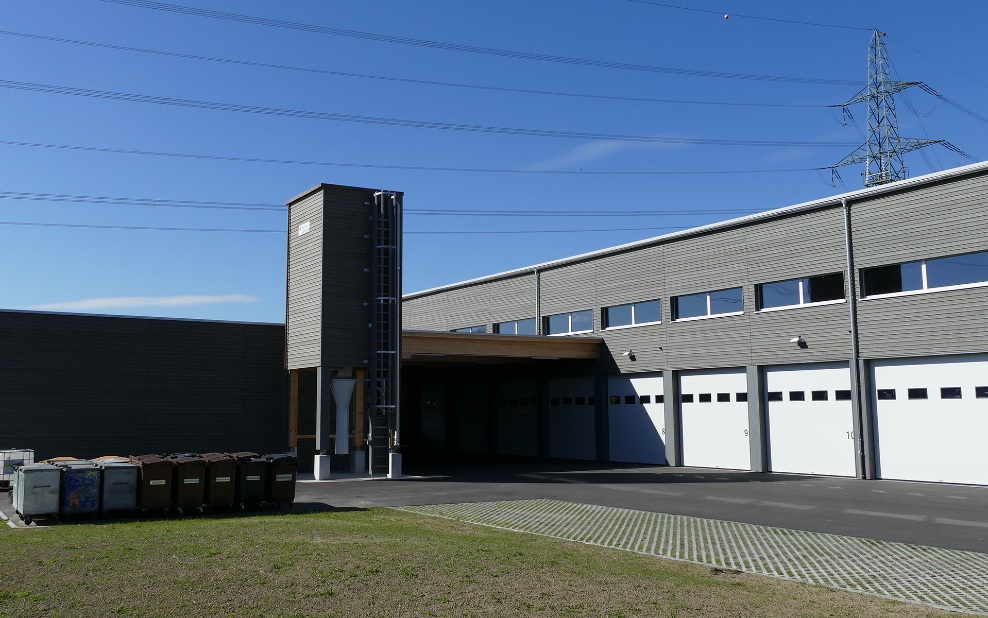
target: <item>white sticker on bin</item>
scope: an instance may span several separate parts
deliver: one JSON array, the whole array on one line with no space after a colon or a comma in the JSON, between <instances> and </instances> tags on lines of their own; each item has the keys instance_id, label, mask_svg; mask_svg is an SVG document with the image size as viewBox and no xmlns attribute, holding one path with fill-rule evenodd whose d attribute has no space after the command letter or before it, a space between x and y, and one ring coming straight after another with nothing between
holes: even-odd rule
<instances>
[{"instance_id":1,"label":"white sticker on bin","mask_svg":"<svg viewBox=\"0 0 988 618\"><path fill-rule=\"evenodd\" d=\"M291 481L293 480L293 475L291 474L278 474L280 475L276 475L276 482L280 482Z\"/></svg>"},{"instance_id":2,"label":"white sticker on bin","mask_svg":"<svg viewBox=\"0 0 988 618\"><path fill-rule=\"evenodd\" d=\"M200 480L201 479L195 478L187 478L183 480L184 484L198 484Z\"/></svg>"},{"instance_id":3,"label":"white sticker on bin","mask_svg":"<svg viewBox=\"0 0 988 618\"><path fill-rule=\"evenodd\" d=\"M216 483L230 482L231 478L232 477L216 477L215 480Z\"/></svg>"},{"instance_id":4,"label":"white sticker on bin","mask_svg":"<svg viewBox=\"0 0 988 618\"><path fill-rule=\"evenodd\" d=\"M259 481L261 480L261 476L259 475L250 475L246 476L246 481Z\"/></svg>"},{"instance_id":5,"label":"white sticker on bin","mask_svg":"<svg viewBox=\"0 0 988 618\"><path fill-rule=\"evenodd\" d=\"M163 480L150 480L149 485L154 486L165 485L167 481Z\"/></svg>"}]
</instances>

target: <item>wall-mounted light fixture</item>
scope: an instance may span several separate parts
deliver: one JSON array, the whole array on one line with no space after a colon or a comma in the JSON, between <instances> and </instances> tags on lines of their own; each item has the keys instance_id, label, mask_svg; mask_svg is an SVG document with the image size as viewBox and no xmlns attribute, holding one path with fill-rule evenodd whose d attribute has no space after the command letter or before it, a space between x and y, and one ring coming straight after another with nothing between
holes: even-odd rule
<instances>
[{"instance_id":1,"label":"wall-mounted light fixture","mask_svg":"<svg viewBox=\"0 0 988 618\"><path fill-rule=\"evenodd\" d=\"M798 335L792 338L788 341L797 345L800 349L804 349L808 347L808 344L802 335Z\"/></svg>"},{"instance_id":2,"label":"wall-mounted light fixture","mask_svg":"<svg viewBox=\"0 0 988 618\"><path fill-rule=\"evenodd\" d=\"M620 355L627 357L632 361L636 361L636 357L634 352L632 352L634 351L630 349Z\"/></svg>"}]
</instances>

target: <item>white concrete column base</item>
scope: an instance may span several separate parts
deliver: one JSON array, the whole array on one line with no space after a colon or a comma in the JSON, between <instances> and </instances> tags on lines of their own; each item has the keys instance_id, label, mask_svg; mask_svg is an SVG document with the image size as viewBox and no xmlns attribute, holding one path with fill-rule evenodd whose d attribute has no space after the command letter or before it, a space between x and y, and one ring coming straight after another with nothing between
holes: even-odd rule
<instances>
[{"instance_id":1,"label":"white concrete column base","mask_svg":"<svg viewBox=\"0 0 988 618\"><path fill-rule=\"evenodd\" d=\"M401 453L389 453L389 470L387 478L392 479L402 477Z\"/></svg>"},{"instance_id":2,"label":"white concrete column base","mask_svg":"<svg viewBox=\"0 0 988 618\"><path fill-rule=\"evenodd\" d=\"M315 480L330 480L331 465L330 467L331 457L328 455L324 455L316 454L314 461L314 476Z\"/></svg>"}]
</instances>

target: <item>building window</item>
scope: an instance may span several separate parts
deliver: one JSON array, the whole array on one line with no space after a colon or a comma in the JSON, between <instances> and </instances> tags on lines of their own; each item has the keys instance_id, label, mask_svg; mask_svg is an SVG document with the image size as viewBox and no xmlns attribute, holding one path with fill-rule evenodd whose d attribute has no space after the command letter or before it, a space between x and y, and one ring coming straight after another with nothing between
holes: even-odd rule
<instances>
[{"instance_id":1,"label":"building window","mask_svg":"<svg viewBox=\"0 0 988 618\"><path fill-rule=\"evenodd\" d=\"M748 398L747 393L745 392L739 392L735 394L735 401L738 402L747 402Z\"/></svg>"},{"instance_id":2,"label":"building window","mask_svg":"<svg viewBox=\"0 0 988 618\"><path fill-rule=\"evenodd\" d=\"M909 400L920 399L924 400L928 398L928 392L926 388L909 388L907 391L907 396Z\"/></svg>"},{"instance_id":3,"label":"building window","mask_svg":"<svg viewBox=\"0 0 988 618\"><path fill-rule=\"evenodd\" d=\"M849 401L852 399L850 390L835 390L835 400L840 401Z\"/></svg>"},{"instance_id":4,"label":"building window","mask_svg":"<svg viewBox=\"0 0 988 618\"><path fill-rule=\"evenodd\" d=\"M493 332L500 334L525 335L536 335L536 320L533 318L496 323L493 326Z\"/></svg>"},{"instance_id":5,"label":"building window","mask_svg":"<svg viewBox=\"0 0 988 618\"><path fill-rule=\"evenodd\" d=\"M632 395L626 395L624 398L624 403L630 405L632 405L636 403L636 396Z\"/></svg>"},{"instance_id":6,"label":"building window","mask_svg":"<svg viewBox=\"0 0 988 618\"><path fill-rule=\"evenodd\" d=\"M976 398L988 398L988 386L976 386L975 389L975 394Z\"/></svg>"},{"instance_id":7,"label":"building window","mask_svg":"<svg viewBox=\"0 0 988 618\"><path fill-rule=\"evenodd\" d=\"M780 390L779 392L767 392L767 400L771 402L772 401L783 401L783 394Z\"/></svg>"},{"instance_id":8,"label":"building window","mask_svg":"<svg viewBox=\"0 0 988 618\"><path fill-rule=\"evenodd\" d=\"M694 399L694 395L692 394L683 394L682 393L681 398L682 403L693 403Z\"/></svg>"},{"instance_id":9,"label":"building window","mask_svg":"<svg viewBox=\"0 0 988 618\"><path fill-rule=\"evenodd\" d=\"M648 324L656 324L661 322L661 302L657 300L648 301L615 306L605 307L602 312L602 320L605 328L617 328Z\"/></svg>"},{"instance_id":10,"label":"building window","mask_svg":"<svg viewBox=\"0 0 988 618\"><path fill-rule=\"evenodd\" d=\"M961 387L944 387L940 389L941 393L941 399L962 399L962 391Z\"/></svg>"},{"instance_id":11,"label":"building window","mask_svg":"<svg viewBox=\"0 0 988 618\"><path fill-rule=\"evenodd\" d=\"M462 328L452 329L451 332L460 333L486 333L486 327L482 325L477 326L463 327Z\"/></svg>"},{"instance_id":12,"label":"building window","mask_svg":"<svg viewBox=\"0 0 988 618\"><path fill-rule=\"evenodd\" d=\"M655 398L654 399L655 403L659 404L660 403L664 403L664 395L662 394L658 394L653 397ZM984 396L988 397L988 387L986 387L986 395Z\"/></svg>"},{"instance_id":13,"label":"building window","mask_svg":"<svg viewBox=\"0 0 988 618\"><path fill-rule=\"evenodd\" d=\"M592 310L584 310L575 312L565 313L548 316L544 319L544 331L546 335L559 335L592 332L593 330Z\"/></svg>"},{"instance_id":14,"label":"building window","mask_svg":"<svg viewBox=\"0 0 988 618\"><path fill-rule=\"evenodd\" d=\"M988 251L861 269L863 297L947 288L970 285L988 284Z\"/></svg>"},{"instance_id":15,"label":"building window","mask_svg":"<svg viewBox=\"0 0 988 618\"><path fill-rule=\"evenodd\" d=\"M730 393L718 393L717 396L717 402L730 402L731 398Z\"/></svg>"},{"instance_id":16,"label":"building window","mask_svg":"<svg viewBox=\"0 0 988 618\"><path fill-rule=\"evenodd\" d=\"M757 306L759 310L789 307L795 307L812 304L836 301L845 299L845 289L843 272L756 285Z\"/></svg>"},{"instance_id":17,"label":"building window","mask_svg":"<svg viewBox=\"0 0 988 618\"><path fill-rule=\"evenodd\" d=\"M811 397L812 401L828 401L828 391L824 390L816 390L811 392Z\"/></svg>"},{"instance_id":18,"label":"building window","mask_svg":"<svg viewBox=\"0 0 988 618\"><path fill-rule=\"evenodd\" d=\"M723 290L673 297L672 302L673 320L682 320L720 315L733 315L743 313L743 299L742 288L738 287Z\"/></svg>"},{"instance_id":19,"label":"building window","mask_svg":"<svg viewBox=\"0 0 988 618\"><path fill-rule=\"evenodd\" d=\"M789 391L789 401L805 401L805 391Z\"/></svg>"},{"instance_id":20,"label":"building window","mask_svg":"<svg viewBox=\"0 0 988 618\"><path fill-rule=\"evenodd\" d=\"M712 397L710 393L701 393L700 395L699 393L698 401L701 403L709 403L712 401Z\"/></svg>"},{"instance_id":21,"label":"building window","mask_svg":"<svg viewBox=\"0 0 988 618\"><path fill-rule=\"evenodd\" d=\"M643 405L645 404L649 404L651 403L651 399L650 395L641 395L639 398L639 403Z\"/></svg>"},{"instance_id":22,"label":"building window","mask_svg":"<svg viewBox=\"0 0 988 618\"><path fill-rule=\"evenodd\" d=\"M877 398L880 400L896 400L896 389L877 389Z\"/></svg>"}]
</instances>

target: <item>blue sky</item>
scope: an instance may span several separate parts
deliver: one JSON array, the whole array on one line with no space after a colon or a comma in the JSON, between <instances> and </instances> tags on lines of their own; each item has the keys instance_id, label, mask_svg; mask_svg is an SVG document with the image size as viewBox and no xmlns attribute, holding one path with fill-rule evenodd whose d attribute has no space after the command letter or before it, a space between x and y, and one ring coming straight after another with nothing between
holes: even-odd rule
<instances>
[{"instance_id":1,"label":"blue sky","mask_svg":"<svg viewBox=\"0 0 988 618\"><path fill-rule=\"evenodd\" d=\"M915 87L896 99L901 136L947 140L980 161L988 157L988 77L983 39L988 4L980 1L875 3L707 0L664 2L640 0L417 0L299 0L291 3L177 0L161 8L143 0L6 0L0 38L0 223L0 308L276 322L284 321L286 201L322 181L406 192L405 291L411 292L861 188L860 165L839 170L844 184L833 186L827 170L865 140L866 109L850 108L857 126L825 106L850 100L865 83L870 29L883 30L897 80L926 82L951 102L939 101ZM972 162L935 146L906 156L911 177ZM251 19L204 17L202 10L248 15ZM196 8L200 14L177 13L175 6Z\"/></svg>"}]
</instances>

